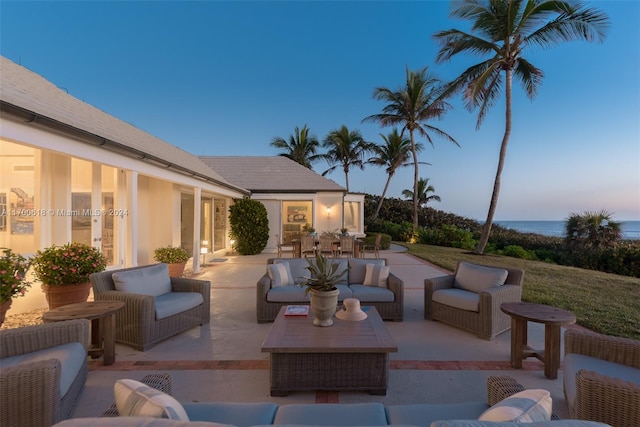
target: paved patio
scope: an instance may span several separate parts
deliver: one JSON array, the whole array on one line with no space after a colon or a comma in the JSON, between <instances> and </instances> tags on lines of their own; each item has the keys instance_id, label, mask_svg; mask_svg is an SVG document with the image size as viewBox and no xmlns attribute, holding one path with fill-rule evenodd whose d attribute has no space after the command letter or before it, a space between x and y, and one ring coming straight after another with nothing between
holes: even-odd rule
<instances>
[{"instance_id":1,"label":"paved patio","mask_svg":"<svg viewBox=\"0 0 640 427\"><path fill-rule=\"evenodd\" d=\"M270 397L269 390L268 354L260 352L260 346L272 324L257 324L255 313L255 284L265 271L266 259L271 255L231 256L209 259L198 277L211 281L211 321L209 325L195 328L161 343L145 353L117 344L116 364L104 367L100 359L91 362L89 376L73 417L97 416L113 402L113 383L120 378L140 379L150 372L169 372L173 379L173 395L180 401L241 401L245 402L272 401L280 404L338 402L342 403L379 402L391 404L430 402L486 401L486 378L491 375L511 375L528 388L543 388L551 391L555 412L562 418L568 418L562 387L562 368L554 381L545 378L542 364L534 359L526 359L523 370L514 370L509 364L510 332L503 333L493 341L482 340L472 334L442 323L424 320L423 297L423 279L446 274L443 270L403 252L403 248L392 246L392 250L382 251L381 256L388 259L393 273L405 281L405 321L385 323L398 345L398 353L391 353L391 368L387 396L375 396L358 392L316 392L292 393L286 397ZM543 348L544 327L538 324L529 324L529 342L535 347Z\"/></svg>"}]
</instances>

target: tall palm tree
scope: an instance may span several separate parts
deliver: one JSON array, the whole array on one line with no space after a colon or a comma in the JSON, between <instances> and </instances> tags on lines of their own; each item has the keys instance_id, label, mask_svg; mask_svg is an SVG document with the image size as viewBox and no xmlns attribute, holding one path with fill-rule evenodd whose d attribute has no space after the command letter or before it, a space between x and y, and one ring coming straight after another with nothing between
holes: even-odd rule
<instances>
[{"instance_id":1,"label":"tall palm tree","mask_svg":"<svg viewBox=\"0 0 640 427\"><path fill-rule=\"evenodd\" d=\"M418 189L417 198L421 207L426 207L429 201L441 201L440 196L430 193L435 193L435 188L429 184L429 178L420 178L418 182ZM402 195L408 199L414 199L414 192L408 189L402 190Z\"/></svg>"},{"instance_id":2,"label":"tall palm tree","mask_svg":"<svg viewBox=\"0 0 640 427\"><path fill-rule=\"evenodd\" d=\"M437 55L437 61L441 63L460 53L485 55L487 59L468 68L448 86L447 93L461 92L468 110L479 108L476 127L479 128L486 114L500 96L504 85L506 108L505 129L499 153L499 160L490 205L481 237L474 252L483 253L489 238L500 190L501 177L512 126L512 81L515 76L530 99L534 98L543 79L543 72L523 57L524 50L531 47L547 48L565 41L580 40L603 40L609 25L608 17L603 13L587 7L580 1L568 0L462 0L451 12L452 17L466 19L472 21L471 34L455 29L438 32L433 36L441 47Z\"/></svg>"},{"instance_id":3,"label":"tall palm tree","mask_svg":"<svg viewBox=\"0 0 640 427\"><path fill-rule=\"evenodd\" d=\"M412 154L411 140L399 134L397 127L393 129L388 135L380 134L385 143L381 145L376 144L372 147L374 156L366 162L385 167L388 176L381 196L376 209L372 217L373 219L377 218L382 205L391 180L398 168L411 165L410 161ZM416 149L419 153L424 147L421 143L416 143ZM429 164L425 162L419 162L423 163Z\"/></svg>"},{"instance_id":4,"label":"tall palm tree","mask_svg":"<svg viewBox=\"0 0 640 427\"><path fill-rule=\"evenodd\" d=\"M442 137L458 145L455 139L445 132L438 128L428 124L428 121L441 118L450 107L444 100L439 80L429 74L427 67L414 71L406 70L406 81L404 86L394 90L383 87L374 88L373 98L388 103L383 108L381 113L366 117L363 121L372 121L377 122L384 126L402 125L401 136L407 130L411 142L414 167L414 175L413 194L418 195L419 165L415 138L417 134L426 138L429 143L433 146L432 134ZM414 196L413 203L413 228L418 229L418 200Z\"/></svg>"},{"instance_id":5,"label":"tall palm tree","mask_svg":"<svg viewBox=\"0 0 640 427\"><path fill-rule=\"evenodd\" d=\"M312 163L320 158L316 153L320 144L317 138L310 134L306 124L300 129L296 126L293 134L289 136L288 141L281 137L274 137L270 145L283 151L278 155L286 157L312 170Z\"/></svg>"},{"instance_id":6,"label":"tall palm tree","mask_svg":"<svg viewBox=\"0 0 640 427\"><path fill-rule=\"evenodd\" d=\"M331 166L321 174L324 176L341 166L345 175L345 185L348 193L349 189L349 179L348 177L351 167L357 167L364 170L364 158L371 150L373 144L366 141L358 130L350 131L344 124L338 129L332 130L323 141L322 146L327 149L327 153L319 156L326 160Z\"/></svg>"}]
</instances>

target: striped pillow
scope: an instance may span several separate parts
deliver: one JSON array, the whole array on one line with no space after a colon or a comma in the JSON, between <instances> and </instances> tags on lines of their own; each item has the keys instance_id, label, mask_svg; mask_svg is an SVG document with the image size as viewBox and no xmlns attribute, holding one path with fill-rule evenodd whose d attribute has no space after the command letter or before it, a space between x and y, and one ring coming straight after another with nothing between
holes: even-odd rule
<instances>
[{"instance_id":1,"label":"striped pillow","mask_svg":"<svg viewBox=\"0 0 640 427\"><path fill-rule=\"evenodd\" d=\"M268 275L272 282L272 287L285 286L294 285L295 283L291 272L289 262L282 262L275 264L268 264L267 269Z\"/></svg>"},{"instance_id":2,"label":"striped pillow","mask_svg":"<svg viewBox=\"0 0 640 427\"><path fill-rule=\"evenodd\" d=\"M389 266L384 266L378 265L371 263L367 263L365 267L365 277L362 285L369 286L382 287L387 288L387 280L389 276L390 268Z\"/></svg>"},{"instance_id":3,"label":"striped pillow","mask_svg":"<svg viewBox=\"0 0 640 427\"><path fill-rule=\"evenodd\" d=\"M551 419L552 407L552 399L549 391L541 389L528 389L515 394L499 402L481 414L478 420L489 421L505 421L521 423L526 423L548 421Z\"/></svg>"},{"instance_id":4,"label":"striped pillow","mask_svg":"<svg viewBox=\"0 0 640 427\"><path fill-rule=\"evenodd\" d=\"M129 379L116 380L114 387L115 401L120 416L143 417L161 418L185 421L189 421L188 415L180 403L171 396L137 381Z\"/></svg>"}]
</instances>

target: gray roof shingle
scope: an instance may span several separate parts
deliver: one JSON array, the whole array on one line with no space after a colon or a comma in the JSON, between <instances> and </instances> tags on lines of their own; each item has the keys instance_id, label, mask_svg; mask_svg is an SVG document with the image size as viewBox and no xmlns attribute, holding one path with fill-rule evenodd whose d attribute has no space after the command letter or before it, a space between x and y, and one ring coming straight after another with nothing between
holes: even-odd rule
<instances>
[{"instance_id":1,"label":"gray roof shingle","mask_svg":"<svg viewBox=\"0 0 640 427\"><path fill-rule=\"evenodd\" d=\"M55 121L147 154L176 166L181 173L191 172L210 179L224 186L236 187L202 162L198 157L147 133L105 112L70 95L39 75L0 55L0 97L1 101ZM245 192L244 187L234 189Z\"/></svg>"},{"instance_id":2,"label":"gray roof shingle","mask_svg":"<svg viewBox=\"0 0 640 427\"><path fill-rule=\"evenodd\" d=\"M231 183L254 192L293 192L346 191L345 188L294 161L282 156L198 156L202 161L221 175Z\"/></svg>"}]
</instances>

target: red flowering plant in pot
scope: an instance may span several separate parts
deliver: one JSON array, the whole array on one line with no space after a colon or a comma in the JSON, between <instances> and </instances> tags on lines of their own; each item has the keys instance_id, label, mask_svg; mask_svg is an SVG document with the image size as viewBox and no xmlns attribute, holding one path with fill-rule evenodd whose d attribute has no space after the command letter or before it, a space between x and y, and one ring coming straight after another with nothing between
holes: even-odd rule
<instances>
[{"instance_id":1,"label":"red flowering plant in pot","mask_svg":"<svg viewBox=\"0 0 640 427\"><path fill-rule=\"evenodd\" d=\"M91 287L89 280L89 275L96 272L104 271L108 261L98 249L89 245L77 242L73 242L60 246L54 245L43 250L38 251L31 261L36 279L42 283L42 289L46 296L50 309L73 303L86 301L89 295Z\"/></svg>"},{"instance_id":2,"label":"red flowering plant in pot","mask_svg":"<svg viewBox=\"0 0 640 427\"><path fill-rule=\"evenodd\" d=\"M5 321L6 312L10 309L13 298L23 296L26 292L27 288L31 286L31 282L26 279L26 274L30 264L29 260L19 254L13 252L8 248L2 248L3 255L0 259L0 326Z\"/></svg>"}]
</instances>

